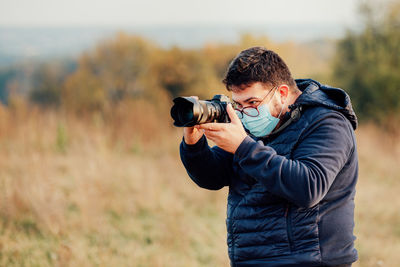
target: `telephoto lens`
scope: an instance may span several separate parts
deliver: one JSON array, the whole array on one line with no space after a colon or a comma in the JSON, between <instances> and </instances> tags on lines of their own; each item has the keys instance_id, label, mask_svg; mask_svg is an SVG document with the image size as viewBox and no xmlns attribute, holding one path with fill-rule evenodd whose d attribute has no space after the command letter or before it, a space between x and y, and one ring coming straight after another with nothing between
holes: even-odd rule
<instances>
[{"instance_id":1,"label":"telephoto lens","mask_svg":"<svg viewBox=\"0 0 400 267\"><path fill-rule=\"evenodd\" d=\"M171 116L174 120L174 126L179 127L191 127L200 124L212 122L218 122L223 123L230 122L230 120L226 110L227 104L231 102L228 97L224 95L215 95L212 100L199 100L193 97L178 97L173 100L174 104L171 109Z\"/></svg>"}]
</instances>

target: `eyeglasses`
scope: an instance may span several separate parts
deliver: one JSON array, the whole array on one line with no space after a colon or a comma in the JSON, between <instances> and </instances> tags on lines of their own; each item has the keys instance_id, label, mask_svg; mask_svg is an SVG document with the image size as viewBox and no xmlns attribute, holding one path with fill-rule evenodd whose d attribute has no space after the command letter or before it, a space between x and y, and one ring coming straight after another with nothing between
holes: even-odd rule
<instances>
[{"instance_id":1,"label":"eyeglasses","mask_svg":"<svg viewBox=\"0 0 400 267\"><path fill-rule=\"evenodd\" d=\"M255 117L259 116L260 113L259 112L258 107L271 92L275 90L277 86L276 86L272 88L262 99L255 107L251 106L245 107L240 109L239 107L238 109L238 104L236 103L234 103L233 107L237 114L240 119L241 119L245 116L242 114L246 114L246 115L251 117Z\"/></svg>"}]
</instances>

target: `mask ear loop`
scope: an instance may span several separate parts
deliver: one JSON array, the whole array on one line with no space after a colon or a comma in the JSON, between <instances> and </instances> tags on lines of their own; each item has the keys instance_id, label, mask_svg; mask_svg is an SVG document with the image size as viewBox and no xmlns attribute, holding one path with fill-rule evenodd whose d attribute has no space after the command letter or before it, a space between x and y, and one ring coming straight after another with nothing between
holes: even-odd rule
<instances>
[{"instance_id":1,"label":"mask ear loop","mask_svg":"<svg viewBox=\"0 0 400 267\"><path fill-rule=\"evenodd\" d=\"M286 103L286 99L284 103L284 104L283 104L280 112L278 116L278 119L280 119L281 113L282 115L284 105Z\"/></svg>"}]
</instances>

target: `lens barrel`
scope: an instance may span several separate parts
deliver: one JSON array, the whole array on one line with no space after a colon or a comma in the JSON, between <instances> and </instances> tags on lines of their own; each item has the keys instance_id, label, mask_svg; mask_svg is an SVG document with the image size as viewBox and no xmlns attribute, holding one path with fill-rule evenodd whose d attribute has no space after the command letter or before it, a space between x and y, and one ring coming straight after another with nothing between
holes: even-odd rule
<instances>
[{"instance_id":1,"label":"lens barrel","mask_svg":"<svg viewBox=\"0 0 400 267\"><path fill-rule=\"evenodd\" d=\"M227 102L221 102L221 95L216 95L211 101L203 100L199 100L193 97L178 97L173 100L174 104L171 110L171 116L174 120L174 126L181 127L191 127L200 124L211 122L229 122L229 117L226 112L226 106ZM223 96L223 100L226 100L226 96Z\"/></svg>"}]
</instances>

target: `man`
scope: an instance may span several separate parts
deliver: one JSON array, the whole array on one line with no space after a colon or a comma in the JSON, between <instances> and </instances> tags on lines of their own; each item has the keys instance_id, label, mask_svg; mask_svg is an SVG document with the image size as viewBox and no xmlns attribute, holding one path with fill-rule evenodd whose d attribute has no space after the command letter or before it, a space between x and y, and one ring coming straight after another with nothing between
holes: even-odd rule
<instances>
[{"instance_id":1,"label":"man","mask_svg":"<svg viewBox=\"0 0 400 267\"><path fill-rule=\"evenodd\" d=\"M326 86L312 80L294 80L282 59L275 52L259 47L255 47L243 51L231 62L224 80L227 89L232 92L233 107L228 105L227 110L232 123L210 123L184 128L184 138L180 147L182 161L191 179L201 187L215 191L229 185L227 212L228 250L232 266L350 266L357 258L357 252L354 247L354 200L358 169L358 163L354 130L357 126L357 119L352 109L349 97L343 90ZM206 137L216 144L212 149L208 146Z\"/></svg>"}]
</instances>

